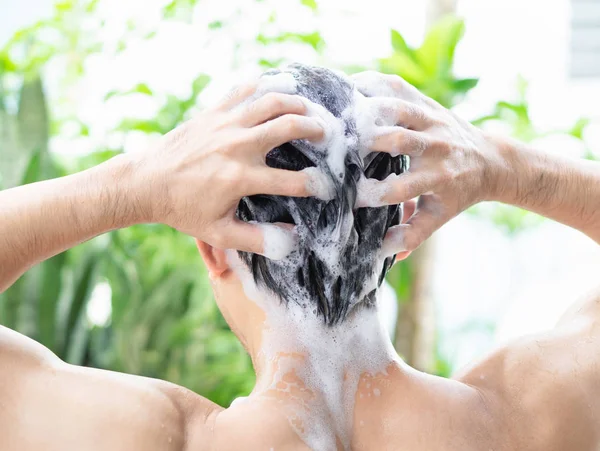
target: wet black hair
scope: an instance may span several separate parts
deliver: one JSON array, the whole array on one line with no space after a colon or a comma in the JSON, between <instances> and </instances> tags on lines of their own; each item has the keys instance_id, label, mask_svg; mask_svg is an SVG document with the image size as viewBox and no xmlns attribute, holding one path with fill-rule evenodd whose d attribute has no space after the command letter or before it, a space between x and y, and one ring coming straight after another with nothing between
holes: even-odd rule
<instances>
[{"instance_id":1,"label":"wet black hair","mask_svg":"<svg viewBox=\"0 0 600 451\"><path fill-rule=\"evenodd\" d=\"M298 171L310 167L316 167L324 172L335 188L333 200L325 201L314 198L299 198L265 195L257 195L243 198L238 205L237 215L241 220L268 223L282 222L296 225L299 237L299 247L284 260L274 261L258 254L239 252L241 258L251 271L256 283L272 291L285 303L295 302L316 312L328 326L342 322L356 305L371 307L376 303L376 291L393 263L395 256L386 258L382 264L379 253L385 234L390 227L400 223L402 212L400 205L371 208L355 208L357 185L361 176L381 180L392 174L399 174L405 171L407 162L404 156L394 156L384 153L371 153L361 159L361 144L354 119L343 112L349 108L354 100L354 87L347 78L324 68L294 64L283 70L292 74L297 84L297 94L325 107L337 119L343 123L348 144L343 174L333 174L327 162L327 153L302 140L287 143L269 152L265 161L269 167ZM323 245L337 246L339 261L332 262L319 252ZM262 75L266 77L278 74L280 70L272 70ZM365 287L373 287L366 293Z\"/></svg>"}]
</instances>

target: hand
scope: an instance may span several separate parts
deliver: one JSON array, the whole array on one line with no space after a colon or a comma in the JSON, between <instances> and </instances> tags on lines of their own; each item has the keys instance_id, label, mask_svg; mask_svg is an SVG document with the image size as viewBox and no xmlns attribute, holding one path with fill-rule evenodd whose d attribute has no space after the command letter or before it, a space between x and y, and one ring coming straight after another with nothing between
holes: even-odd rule
<instances>
[{"instance_id":1,"label":"hand","mask_svg":"<svg viewBox=\"0 0 600 451\"><path fill-rule=\"evenodd\" d=\"M158 145L150 151L130 155L136 167L135 173L140 175L136 194L141 192L139 204L145 216L145 222L157 222L164 223L219 248L230 248L262 254L274 259L281 258L290 250L265 243L265 235L286 238L290 231L273 224L251 224L238 220L234 215L241 197L259 194L305 197L318 194L319 183L312 172L297 172L271 168L265 164L266 154L272 149L288 141L299 139L320 140L324 132L317 119L305 117L306 103L297 96L272 92L257 98L264 90L258 82L237 89L213 108L209 108L164 136Z\"/></svg>"},{"instance_id":2,"label":"hand","mask_svg":"<svg viewBox=\"0 0 600 451\"><path fill-rule=\"evenodd\" d=\"M400 77L372 72L364 72L353 76L357 89L369 98L367 104L378 110L378 116L388 119L388 123L376 127L370 145L372 151L408 155L410 159L409 171L398 176L393 175L381 182L368 180L369 192L384 194L380 199L372 199L372 206L402 203L419 196L416 210L404 224L390 228L384 243L383 252L387 255L398 254L405 256L415 249L435 231L452 218L477 202L492 198L500 185L503 163L496 145L481 131L424 95ZM366 195L361 195L362 203L367 202Z\"/></svg>"}]
</instances>

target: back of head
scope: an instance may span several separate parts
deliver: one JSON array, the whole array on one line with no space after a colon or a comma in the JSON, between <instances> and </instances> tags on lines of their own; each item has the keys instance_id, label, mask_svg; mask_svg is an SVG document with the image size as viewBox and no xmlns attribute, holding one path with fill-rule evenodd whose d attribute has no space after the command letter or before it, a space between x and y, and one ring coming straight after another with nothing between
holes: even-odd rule
<instances>
[{"instance_id":1,"label":"back of head","mask_svg":"<svg viewBox=\"0 0 600 451\"><path fill-rule=\"evenodd\" d=\"M274 149L267 156L267 166L296 171L314 167L325 175L334 193L332 200L326 201L315 198L297 198L263 195L247 197L241 200L236 213L241 220L263 223L287 223L295 225L298 236L298 247L283 260L274 261L260 255L240 252L241 259L251 270L255 282L273 292L285 303L293 302L321 317L328 326L342 322L352 310L358 307L370 308L375 305L377 291L395 257L381 258L380 251L387 229L400 223L402 213L401 206L397 205L374 208L356 208L359 181L364 177L382 180L391 174L401 174L406 168L405 157L379 153L369 153L357 127L357 117L362 113L357 106L362 95L356 91L350 80L327 69L294 64L282 71L294 77L297 94L324 108L327 138L325 142L315 145L303 140L291 142ZM271 77L283 72L278 70L265 73L262 77Z\"/></svg>"}]
</instances>

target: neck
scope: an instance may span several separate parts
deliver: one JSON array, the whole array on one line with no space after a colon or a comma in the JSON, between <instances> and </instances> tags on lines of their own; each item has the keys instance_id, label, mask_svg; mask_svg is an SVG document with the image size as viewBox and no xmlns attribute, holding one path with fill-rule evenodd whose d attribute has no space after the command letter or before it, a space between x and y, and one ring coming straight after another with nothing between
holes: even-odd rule
<instances>
[{"instance_id":1,"label":"neck","mask_svg":"<svg viewBox=\"0 0 600 451\"><path fill-rule=\"evenodd\" d=\"M332 444L339 441L348 449L351 433L355 400L359 383L362 377L371 377L381 373L385 374L389 367L396 362L397 357L375 307L360 310L337 326L327 326L311 312L296 305L280 306L281 311L272 311L267 314L258 351L253 356L258 379L252 395L265 395L279 399L284 403L289 417L300 418L303 439L310 445L314 445L319 449L332 449L315 445L330 440ZM323 431L323 425L327 425L329 436Z\"/></svg>"},{"instance_id":2,"label":"neck","mask_svg":"<svg viewBox=\"0 0 600 451\"><path fill-rule=\"evenodd\" d=\"M362 379L383 375L387 377L388 371L393 368L400 369L398 358L383 325L376 308L355 308L343 322L334 326L326 326L320 316L307 305L301 306L295 301L283 302L268 292L257 287L247 269L236 264L239 260L232 256L230 261L239 278L249 302L238 331L251 355L257 375L257 382L251 396L263 396L276 400L290 424L311 449L337 449L339 444L344 449L350 449L353 417L357 390Z\"/></svg>"}]
</instances>

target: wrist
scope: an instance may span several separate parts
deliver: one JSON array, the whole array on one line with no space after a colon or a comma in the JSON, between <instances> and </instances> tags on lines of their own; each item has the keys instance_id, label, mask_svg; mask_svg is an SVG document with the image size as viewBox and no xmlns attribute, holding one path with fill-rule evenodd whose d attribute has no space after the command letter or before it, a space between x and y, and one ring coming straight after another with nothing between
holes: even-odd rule
<instances>
[{"instance_id":1,"label":"wrist","mask_svg":"<svg viewBox=\"0 0 600 451\"><path fill-rule=\"evenodd\" d=\"M91 169L89 174L96 183L100 197L100 204L105 212L108 223L106 224L108 228L113 229L123 228L136 224L150 222L152 218L150 198L147 193L148 188L144 183L142 174L135 159L126 154L121 154Z\"/></svg>"},{"instance_id":2,"label":"wrist","mask_svg":"<svg viewBox=\"0 0 600 451\"><path fill-rule=\"evenodd\" d=\"M487 192L486 201L497 201L509 204L514 204L518 203L518 199L521 195L520 193L528 184L527 169L528 165L527 160L529 157L524 150L519 142L509 138L490 135L485 135L486 141L489 145L488 152L488 159L487 164L489 168L488 172L485 177L489 186Z\"/></svg>"}]
</instances>

